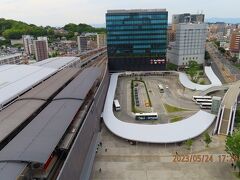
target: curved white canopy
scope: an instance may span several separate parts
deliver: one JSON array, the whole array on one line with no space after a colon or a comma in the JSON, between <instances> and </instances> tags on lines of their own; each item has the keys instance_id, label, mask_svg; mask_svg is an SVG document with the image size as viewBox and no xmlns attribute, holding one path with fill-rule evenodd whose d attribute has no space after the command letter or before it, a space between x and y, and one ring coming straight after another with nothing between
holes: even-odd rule
<instances>
[{"instance_id":1,"label":"curved white canopy","mask_svg":"<svg viewBox=\"0 0 240 180\"><path fill-rule=\"evenodd\" d=\"M192 82L185 73L179 72L179 79L182 85L187 88L190 89L194 90L198 90L203 91L215 86L221 86L222 84L221 82L215 74L210 66L206 66L205 68L205 72L207 76L211 83L212 84L207 85L203 85L197 84Z\"/></svg>"},{"instance_id":2,"label":"curved white canopy","mask_svg":"<svg viewBox=\"0 0 240 180\"><path fill-rule=\"evenodd\" d=\"M111 76L110 84L107 96L103 113L103 118L106 125L109 130L116 135L125 139L141 142L158 143L172 143L184 141L198 136L208 129L215 119L215 115L213 115L204 111L199 111L194 115L188 118L178 122L174 123L153 125L147 125L131 123L124 122L116 118L114 115L112 107L116 88L118 79L119 73L116 73Z\"/></svg>"}]
</instances>

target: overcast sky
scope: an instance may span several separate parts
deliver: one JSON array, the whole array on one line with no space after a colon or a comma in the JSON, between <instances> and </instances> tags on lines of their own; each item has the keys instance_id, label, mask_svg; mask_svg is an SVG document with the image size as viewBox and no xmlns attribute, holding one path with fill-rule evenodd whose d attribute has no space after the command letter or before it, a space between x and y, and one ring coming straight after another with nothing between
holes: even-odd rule
<instances>
[{"instance_id":1,"label":"overcast sky","mask_svg":"<svg viewBox=\"0 0 240 180\"><path fill-rule=\"evenodd\" d=\"M206 18L218 17L225 18L240 18L240 0L0 0L0 17L8 19L14 19L23 21L29 23L46 26L46 25L57 26L61 26L70 22L74 23L105 24L105 14L108 9L128 9L151 8L166 8L169 13L169 21L171 21L171 15L174 14L188 12L192 13L196 13L202 11L206 16Z\"/></svg>"}]
</instances>

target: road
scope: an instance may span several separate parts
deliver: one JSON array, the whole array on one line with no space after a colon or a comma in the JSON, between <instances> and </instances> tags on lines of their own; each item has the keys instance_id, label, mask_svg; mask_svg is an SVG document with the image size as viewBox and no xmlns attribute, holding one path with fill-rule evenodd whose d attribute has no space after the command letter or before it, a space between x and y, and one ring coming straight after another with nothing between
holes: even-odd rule
<instances>
[{"instance_id":1,"label":"road","mask_svg":"<svg viewBox=\"0 0 240 180\"><path fill-rule=\"evenodd\" d=\"M208 42L206 46L207 50L209 53L213 61L212 66L214 71L223 83L227 83L235 81L240 79L240 70L231 64L228 59L218 51L218 49L210 42Z\"/></svg>"}]
</instances>

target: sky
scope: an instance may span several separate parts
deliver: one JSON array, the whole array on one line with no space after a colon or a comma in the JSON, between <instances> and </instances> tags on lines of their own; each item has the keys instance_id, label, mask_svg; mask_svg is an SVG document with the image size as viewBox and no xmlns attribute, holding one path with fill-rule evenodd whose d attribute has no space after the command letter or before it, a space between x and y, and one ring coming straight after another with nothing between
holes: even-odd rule
<instances>
[{"instance_id":1,"label":"sky","mask_svg":"<svg viewBox=\"0 0 240 180\"><path fill-rule=\"evenodd\" d=\"M0 0L0 18L12 19L19 20L25 22L44 26L48 25L53 26L62 26L68 23L74 23L101 24L105 24L105 14L108 9L131 9L162 8L166 8L169 13L169 22L171 22L172 14L176 14L188 12L191 13L203 12L206 16L207 19L212 17L216 18L240 18L240 13L239 9L240 5L240 0Z\"/></svg>"}]
</instances>

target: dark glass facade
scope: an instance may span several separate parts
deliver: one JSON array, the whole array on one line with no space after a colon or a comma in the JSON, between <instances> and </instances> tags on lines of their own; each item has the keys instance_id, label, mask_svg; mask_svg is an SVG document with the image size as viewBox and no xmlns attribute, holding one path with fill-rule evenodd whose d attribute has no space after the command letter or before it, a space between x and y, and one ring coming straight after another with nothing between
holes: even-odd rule
<instances>
[{"instance_id":1,"label":"dark glass facade","mask_svg":"<svg viewBox=\"0 0 240 180\"><path fill-rule=\"evenodd\" d=\"M115 11L108 11L106 15L107 39L108 56L109 62L109 67L110 71L120 71L129 70L138 71L147 70L145 71L163 70L165 69L166 61L167 30L168 18L168 12L164 10L141 10L137 11L125 10L117 10Z\"/></svg>"}]
</instances>

